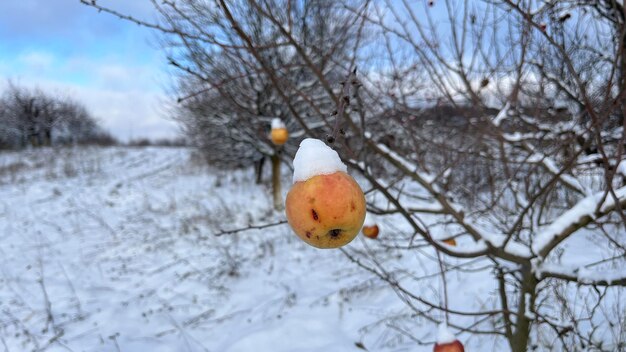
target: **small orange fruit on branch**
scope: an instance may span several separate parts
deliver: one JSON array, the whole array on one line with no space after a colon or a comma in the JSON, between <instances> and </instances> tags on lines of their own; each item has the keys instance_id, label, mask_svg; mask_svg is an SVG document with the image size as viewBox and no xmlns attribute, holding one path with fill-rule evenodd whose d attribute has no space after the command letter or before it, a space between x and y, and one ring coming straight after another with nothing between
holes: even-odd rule
<instances>
[{"instance_id":1,"label":"small orange fruit on branch","mask_svg":"<svg viewBox=\"0 0 626 352\"><path fill-rule=\"evenodd\" d=\"M433 350L435 352L464 352L464 347L462 343L449 331L446 324L443 323L439 325L437 340Z\"/></svg>"},{"instance_id":2,"label":"small orange fruit on branch","mask_svg":"<svg viewBox=\"0 0 626 352\"><path fill-rule=\"evenodd\" d=\"M379 228L378 226L372 217L369 213L367 213L365 219L362 230L363 235L368 238L375 239L378 237L379 233Z\"/></svg>"},{"instance_id":3,"label":"small orange fruit on branch","mask_svg":"<svg viewBox=\"0 0 626 352\"><path fill-rule=\"evenodd\" d=\"M366 209L365 197L359 185L347 172L347 168L341 161L337 153L321 141L317 139L308 138L302 141L294 159L294 172L293 179L294 183L287 195L286 202L286 214L288 222L298 237L310 245L319 248L337 248L345 245L354 239L363 225Z\"/></svg>"},{"instance_id":4,"label":"small orange fruit on branch","mask_svg":"<svg viewBox=\"0 0 626 352\"><path fill-rule=\"evenodd\" d=\"M270 135L272 142L276 145L282 145L286 143L288 139L289 135L285 125L282 120L278 118L273 118L271 125L271 135Z\"/></svg>"},{"instance_id":5,"label":"small orange fruit on branch","mask_svg":"<svg viewBox=\"0 0 626 352\"><path fill-rule=\"evenodd\" d=\"M446 238L448 239L444 239L442 242L447 244L451 246L456 246L457 244L455 239L453 238Z\"/></svg>"}]
</instances>

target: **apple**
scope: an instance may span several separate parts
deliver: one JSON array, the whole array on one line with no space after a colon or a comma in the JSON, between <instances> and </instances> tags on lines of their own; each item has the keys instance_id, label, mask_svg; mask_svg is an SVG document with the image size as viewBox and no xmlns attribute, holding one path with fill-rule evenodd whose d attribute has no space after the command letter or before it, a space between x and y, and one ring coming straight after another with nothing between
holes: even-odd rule
<instances>
[{"instance_id":1,"label":"apple","mask_svg":"<svg viewBox=\"0 0 626 352\"><path fill-rule=\"evenodd\" d=\"M377 238L379 233L379 229L378 225L375 224L371 226L363 226L362 231L363 235L368 238L375 239Z\"/></svg>"},{"instance_id":2,"label":"apple","mask_svg":"<svg viewBox=\"0 0 626 352\"><path fill-rule=\"evenodd\" d=\"M273 128L271 131L271 138L272 142L276 145L281 145L285 144L288 139L289 135L289 134L286 128Z\"/></svg>"},{"instance_id":3,"label":"apple","mask_svg":"<svg viewBox=\"0 0 626 352\"><path fill-rule=\"evenodd\" d=\"M456 246L457 244L455 239L453 238L449 238L442 241L442 242L447 244L451 246Z\"/></svg>"},{"instance_id":4,"label":"apple","mask_svg":"<svg viewBox=\"0 0 626 352\"><path fill-rule=\"evenodd\" d=\"M354 239L362 227L366 212L366 204L363 192L358 184L353 178L343 171L338 171L330 174L316 175L305 180L295 182L287 195L286 202L286 214L288 222L298 237L308 244L318 248L336 248L346 245Z\"/></svg>"},{"instance_id":5,"label":"apple","mask_svg":"<svg viewBox=\"0 0 626 352\"><path fill-rule=\"evenodd\" d=\"M464 352L464 347L460 341L456 340L452 341L454 342L441 344L436 343L433 350L435 352Z\"/></svg>"}]
</instances>

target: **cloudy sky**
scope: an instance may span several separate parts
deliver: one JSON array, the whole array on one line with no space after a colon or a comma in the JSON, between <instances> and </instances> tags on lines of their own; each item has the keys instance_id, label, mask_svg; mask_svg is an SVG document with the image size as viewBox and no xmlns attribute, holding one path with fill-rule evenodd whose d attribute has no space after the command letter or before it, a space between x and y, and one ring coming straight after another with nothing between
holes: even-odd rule
<instances>
[{"instance_id":1,"label":"cloudy sky","mask_svg":"<svg viewBox=\"0 0 626 352\"><path fill-rule=\"evenodd\" d=\"M43 89L69 95L84 103L105 128L122 140L143 137L155 138L175 136L179 133L175 123L168 119L163 107L170 97L165 94L169 79L163 53L157 49L155 33L83 5L77 0L0 0L0 90L10 80L29 87L37 86ZM99 3L145 19L155 18L149 0L100 0Z\"/></svg>"}]
</instances>

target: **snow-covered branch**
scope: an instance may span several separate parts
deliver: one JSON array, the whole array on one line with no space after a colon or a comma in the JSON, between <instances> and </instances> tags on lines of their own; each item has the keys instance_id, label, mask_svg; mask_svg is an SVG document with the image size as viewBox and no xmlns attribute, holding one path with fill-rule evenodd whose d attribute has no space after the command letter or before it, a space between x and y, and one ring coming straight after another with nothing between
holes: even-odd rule
<instances>
[{"instance_id":1,"label":"snow-covered branch","mask_svg":"<svg viewBox=\"0 0 626 352\"><path fill-rule=\"evenodd\" d=\"M461 206L447 199L446 196L439 191L440 188L435 183L436 177L420 170L418 166L391 150L386 146L379 143L375 143L370 140L369 145L387 160L400 169L403 173L417 182L426 190L441 207L443 214L451 216L459 226L466 230L468 234L472 236L477 243L481 243L488 247L488 253L515 262L522 262L530 257L530 253L525 245L511 240L507 241L507 236L501 235L496 235L481 229L477 224L473 224L470 220L466 218ZM456 254L466 256L470 253L482 253L482 249L470 249L468 253L460 250ZM449 255L455 255L455 252L451 250L441 249Z\"/></svg>"},{"instance_id":2,"label":"snow-covered branch","mask_svg":"<svg viewBox=\"0 0 626 352\"><path fill-rule=\"evenodd\" d=\"M533 271L537 279L554 278L575 282L584 285L611 286L626 286L626 268L615 269L611 270L594 270L583 267L575 267L549 263L541 263L533 266Z\"/></svg>"},{"instance_id":3,"label":"snow-covered branch","mask_svg":"<svg viewBox=\"0 0 626 352\"><path fill-rule=\"evenodd\" d=\"M559 216L549 225L536 235L533 239L532 249L533 253L541 257L546 257L551 250L573 233L599 218L606 215L617 208L626 206L626 186L615 190L615 194L619 200L616 203L613 197L605 197L606 192L599 192L584 198L571 208Z\"/></svg>"}]
</instances>

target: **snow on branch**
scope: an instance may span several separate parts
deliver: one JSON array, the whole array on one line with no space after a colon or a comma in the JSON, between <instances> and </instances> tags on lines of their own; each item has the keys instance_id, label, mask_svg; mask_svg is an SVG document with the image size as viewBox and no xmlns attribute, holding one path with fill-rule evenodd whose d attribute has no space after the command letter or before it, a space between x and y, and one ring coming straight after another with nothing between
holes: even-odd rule
<instances>
[{"instance_id":1,"label":"snow on branch","mask_svg":"<svg viewBox=\"0 0 626 352\"><path fill-rule=\"evenodd\" d=\"M533 154L528 158L528 162L537 163L541 165L554 176L558 176L559 178L567 187L585 195L589 195L590 194L589 190L585 189L579 181L579 180L572 175L566 174L561 170L557 166L553 159L548 157L543 154L537 153L532 147L528 146L528 150L532 150Z\"/></svg>"},{"instance_id":2,"label":"snow on branch","mask_svg":"<svg viewBox=\"0 0 626 352\"><path fill-rule=\"evenodd\" d=\"M497 234L493 234L486 231L482 231L481 234L483 240L495 248L501 248L505 252L516 256L522 258L529 259L533 256L527 245L516 241L509 238L509 236Z\"/></svg>"},{"instance_id":3,"label":"snow on branch","mask_svg":"<svg viewBox=\"0 0 626 352\"><path fill-rule=\"evenodd\" d=\"M538 164L543 167L546 171L555 176L567 187L583 195L589 195L591 192L582 185L577 178L570 174L566 174L563 170L559 168L554 160L548 156L537 151L529 142L525 141L524 135L518 132L515 133L502 133L502 136L506 142L517 145L521 144L524 149L532 155L526 160L526 162ZM498 118L494 119L494 125L498 119ZM500 116L502 112L497 115Z\"/></svg>"},{"instance_id":4,"label":"snow on branch","mask_svg":"<svg viewBox=\"0 0 626 352\"><path fill-rule=\"evenodd\" d=\"M419 178L418 182L423 185L427 185L434 188L438 188L434 184L436 177L433 175L420 171L418 166L390 149L386 145L379 143L375 144L375 147L398 164L400 164L407 171L414 174Z\"/></svg>"},{"instance_id":5,"label":"snow on branch","mask_svg":"<svg viewBox=\"0 0 626 352\"><path fill-rule=\"evenodd\" d=\"M433 202L420 202L406 207L406 211L410 213L417 213L440 214L445 214L444 210L439 203ZM374 206L372 206L372 212L379 215L396 213L400 211L396 208L384 209L384 210Z\"/></svg>"},{"instance_id":6,"label":"snow on branch","mask_svg":"<svg viewBox=\"0 0 626 352\"><path fill-rule=\"evenodd\" d=\"M569 135L573 134L579 137L585 137L586 132L590 127L586 124L580 122L580 118L575 118L559 122L544 123L542 119L527 115L521 114L517 117L527 124L531 125L538 129L543 136L550 138L558 138L563 135Z\"/></svg>"},{"instance_id":7,"label":"snow on branch","mask_svg":"<svg viewBox=\"0 0 626 352\"><path fill-rule=\"evenodd\" d=\"M563 213L534 238L532 246L532 252L541 257L545 257L552 249L571 234L582 228L596 219L607 214L615 209L617 205L613 197L605 197L605 192L598 192L598 193L588 196L579 201L575 206ZM626 206L626 186L614 190L620 206Z\"/></svg>"},{"instance_id":8,"label":"snow on branch","mask_svg":"<svg viewBox=\"0 0 626 352\"><path fill-rule=\"evenodd\" d=\"M616 168L616 173L626 177L626 160L621 160Z\"/></svg>"},{"instance_id":9,"label":"snow on branch","mask_svg":"<svg viewBox=\"0 0 626 352\"><path fill-rule=\"evenodd\" d=\"M533 260L533 272L537 279L554 278L575 282L584 285L611 286L626 286L626 268L623 267L615 270L592 270L585 267L574 267L550 263L538 263Z\"/></svg>"},{"instance_id":10,"label":"snow on branch","mask_svg":"<svg viewBox=\"0 0 626 352\"><path fill-rule=\"evenodd\" d=\"M510 102L507 102L505 105L499 112L493 120L493 124L497 126L500 126L501 123L507 116L508 111L510 107Z\"/></svg>"},{"instance_id":11,"label":"snow on branch","mask_svg":"<svg viewBox=\"0 0 626 352\"><path fill-rule=\"evenodd\" d=\"M370 140L370 144L383 156L406 174L425 188L441 206L443 214L452 216L455 220L468 234L472 236L479 246L486 246L489 253L508 260L519 262L529 259L532 255L527 245L511 240L508 236L497 234L493 234L485 230L465 217L461 206L450 201L439 191L439 187L434 182L437 178L430 174L419 171L418 166L391 150L386 145L374 143ZM455 252L446 248L442 251L452 255L461 255L465 256L469 253L477 253L485 250L481 248L475 248L471 249L467 252L462 251Z\"/></svg>"},{"instance_id":12,"label":"snow on branch","mask_svg":"<svg viewBox=\"0 0 626 352\"><path fill-rule=\"evenodd\" d=\"M297 138L303 136L307 133L304 129L300 129L292 132L290 134L292 138ZM323 122L318 122L309 124L309 126L308 126L310 130L314 130L321 127L324 127L326 124L322 121Z\"/></svg>"},{"instance_id":13,"label":"snow on branch","mask_svg":"<svg viewBox=\"0 0 626 352\"><path fill-rule=\"evenodd\" d=\"M449 245L445 243L440 243L441 248L444 253L457 257L465 257L470 258L488 254L489 248L485 241L479 241L472 244L460 246L455 246Z\"/></svg>"}]
</instances>

